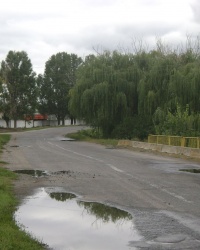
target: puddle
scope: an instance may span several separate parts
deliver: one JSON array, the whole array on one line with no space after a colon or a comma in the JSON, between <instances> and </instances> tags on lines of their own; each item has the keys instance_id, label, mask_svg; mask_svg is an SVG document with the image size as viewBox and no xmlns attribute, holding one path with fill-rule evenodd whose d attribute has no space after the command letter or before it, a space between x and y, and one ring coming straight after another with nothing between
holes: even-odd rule
<instances>
[{"instance_id":1,"label":"puddle","mask_svg":"<svg viewBox=\"0 0 200 250\"><path fill-rule=\"evenodd\" d=\"M75 139L69 138L65 137L67 138L61 138L60 141L75 141Z\"/></svg>"},{"instance_id":2,"label":"puddle","mask_svg":"<svg viewBox=\"0 0 200 250\"><path fill-rule=\"evenodd\" d=\"M63 190L55 190L51 188L43 188L38 190L36 194L26 198L24 202L15 213L15 219L19 225L23 225L25 230L27 231L47 245L52 249L67 250L65 249L82 250L103 250L107 249L111 250L136 249L128 243L131 241L136 241L140 240L140 236L138 235L133 223L132 215L125 211L99 203L82 201L73 194L63 192Z\"/></svg>"},{"instance_id":3,"label":"puddle","mask_svg":"<svg viewBox=\"0 0 200 250\"><path fill-rule=\"evenodd\" d=\"M178 171L181 171L193 173L200 173L200 169L181 169Z\"/></svg>"},{"instance_id":4,"label":"puddle","mask_svg":"<svg viewBox=\"0 0 200 250\"><path fill-rule=\"evenodd\" d=\"M36 170L17 170L13 171L13 172L21 174L25 174L30 175L34 177L38 177L47 176L48 175L46 171Z\"/></svg>"},{"instance_id":5,"label":"puddle","mask_svg":"<svg viewBox=\"0 0 200 250\"><path fill-rule=\"evenodd\" d=\"M73 172L69 170L62 170L60 171L52 172L52 175L57 175L70 174Z\"/></svg>"}]
</instances>

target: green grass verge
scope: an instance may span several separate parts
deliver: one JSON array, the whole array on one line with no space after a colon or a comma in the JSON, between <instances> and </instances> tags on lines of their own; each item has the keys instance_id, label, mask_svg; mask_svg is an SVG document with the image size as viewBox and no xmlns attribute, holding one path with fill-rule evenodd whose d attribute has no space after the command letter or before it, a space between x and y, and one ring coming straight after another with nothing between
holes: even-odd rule
<instances>
[{"instance_id":1,"label":"green grass verge","mask_svg":"<svg viewBox=\"0 0 200 250\"><path fill-rule=\"evenodd\" d=\"M118 142L118 140L116 139L111 139L97 138L93 137L92 134L91 129L87 129L89 130L81 130L75 133L70 133L65 136L76 140L83 141L85 141L93 143L95 143L107 146L113 146L113 147L117 146Z\"/></svg>"},{"instance_id":2,"label":"green grass verge","mask_svg":"<svg viewBox=\"0 0 200 250\"><path fill-rule=\"evenodd\" d=\"M14 213L18 204L18 202L13 193L13 187L12 183L16 178L16 174L4 168L2 163L0 163L0 250L37 250L44 249L44 245L36 240L32 239L30 235L29 235L24 231L19 228L15 223L13 216ZM0 148L10 139L10 135L5 135L1 134L0 137Z\"/></svg>"}]
</instances>

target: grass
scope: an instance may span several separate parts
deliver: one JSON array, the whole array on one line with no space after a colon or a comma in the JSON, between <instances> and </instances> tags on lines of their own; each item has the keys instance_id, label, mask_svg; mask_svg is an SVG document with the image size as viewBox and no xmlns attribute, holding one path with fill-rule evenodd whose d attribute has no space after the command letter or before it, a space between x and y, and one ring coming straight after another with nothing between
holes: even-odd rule
<instances>
[{"instance_id":1,"label":"grass","mask_svg":"<svg viewBox=\"0 0 200 250\"><path fill-rule=\"evenodd\" d=\"M180 171L188 172L193 173L200 173L200 169L180 169Z\"/></svg>"},{"instance_id":2,"label":"grass","mask_svg":"<svg viewBox=\"0 0 200 250\"><path fill-rule=\"evenodd\" d=\"M36 240L32 239L31 236L17 226L13 217L15 211L18 204L17 200L13 193L13 182L16 178L16 174L4 168L4 165L1 161L0 166L0 250L37 250L44 249L44 245ZM10 140L10 135L0 134L0 148L2 149L3 145Z\"/></svg>"},{"instance_id":3,"label":"grass","mask_svg":"<svg viewBox=\"0 0 200 250\"><path fill-rule=\"evenodd\" d=\"M112 139L96 138L93 134L91 129L87 129L89 130L81 130L75 133L70 133L65 136L79 141L85 141L93 143L95 143L107 146L113 146L113 147L117 146L118 142L118 140L116 139Z\"/></svg>"}]
</instances>

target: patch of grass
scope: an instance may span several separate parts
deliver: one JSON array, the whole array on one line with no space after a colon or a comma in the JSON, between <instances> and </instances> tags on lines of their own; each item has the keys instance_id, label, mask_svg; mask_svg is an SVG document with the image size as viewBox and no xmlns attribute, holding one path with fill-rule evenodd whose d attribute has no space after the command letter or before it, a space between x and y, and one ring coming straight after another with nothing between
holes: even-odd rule
<instances>
[{"instance_id":1,"label":"patch of grass","mask_svg":"<svg viewBox=\"0 0 200 250\"><path fill-rule=\"evenodd\" d=\"M1 166L0 167L0 250L13 250L11 249L19 250L37 250L44 249L44 245L36 240L32 239L31 236L17 226L13 218L14 213L18 204L18 202L13 193L13 186L12 184L17 175ZM0 148L8 141L10 137L9 135L0 135Z\"/></svg>"},{"instance_id":2,"label":"patch of grass","mask_svg":"<svg viewBox=\"0 0 200 250\"><path fill-rule=\"evenodd\" d=\"M85 141L93 143L95 143L107 146L111 146L115 147L117 145L118 141L119 140L113 139L96 138L95 139L96 133L95 135L91 129L87 129L89 130L81 130L75 133L70 133L65 136L79 141Z\"/></svg>"},{"instance_id":3,"label":"patch of grass","mask_svg":"<svg viewBox=\"0 0 200 250\"><path fill-rule=\"evenodd\" d=\"M2 146L7 143L10 139L11 135L9 134L1 134L0 137L0 149L2 149Z\"/></svg>"}]
</instances>

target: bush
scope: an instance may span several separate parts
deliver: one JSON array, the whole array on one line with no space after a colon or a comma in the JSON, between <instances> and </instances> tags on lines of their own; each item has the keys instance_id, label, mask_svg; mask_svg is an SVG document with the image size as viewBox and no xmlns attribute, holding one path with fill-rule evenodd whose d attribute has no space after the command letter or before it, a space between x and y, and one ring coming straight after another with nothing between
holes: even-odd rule
<instances>
[{"instance_id":1,"label":"bush","mask_svg":"<svg viewBox=\"0 0 200 250\"><path fill-rule=\"evenodd\" d=\"M139 138L137 139L143 140L147 138L149 134L154 133L153 123L150 117L138 115L133 117L128 117L114 129L112 133L112 137L119 139L128 139L130 140L134 138Z\"/></svg>"}]
</instances>

